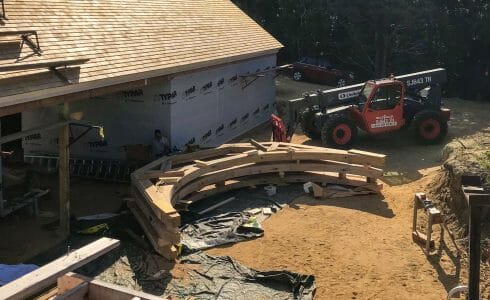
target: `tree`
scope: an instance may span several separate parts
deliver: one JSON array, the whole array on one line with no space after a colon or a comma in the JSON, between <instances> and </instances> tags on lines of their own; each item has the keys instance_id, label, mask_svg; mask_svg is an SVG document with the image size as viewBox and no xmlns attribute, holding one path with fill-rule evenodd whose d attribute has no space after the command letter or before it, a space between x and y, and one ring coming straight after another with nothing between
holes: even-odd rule
<instances>
[{"instance_id":1,"label":"tree","mask_svg":"<svg viewBox=\"0 0 490 300\"><path fill-rule=\"evenodd\" d=\"M466 1L452 0L373 0L369 1L353 0L349 1L335 0L237 0L233 1L286 46L279 54L280 62L292 62L304 55L319 56L327 56L335 62L356 72L363 79L383 77L391 73L403 73L443 66L448 69L450 91L469 96L480 93L482 89L487 89L488 74L490 55L490 24L488 20L489 0L470 0Z\"/></svg>"}]
</instances>

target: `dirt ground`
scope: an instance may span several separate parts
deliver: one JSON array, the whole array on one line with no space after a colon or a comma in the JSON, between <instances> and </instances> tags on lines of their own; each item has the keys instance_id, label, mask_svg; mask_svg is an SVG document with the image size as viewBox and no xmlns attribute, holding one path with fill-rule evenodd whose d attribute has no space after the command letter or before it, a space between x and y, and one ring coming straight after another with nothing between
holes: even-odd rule
<instances>
[{"instance_id":1,"label":"dirt ground","mask_svg":"<svg viewBox=\"0 0 490 300\"><path fill-rule=\"evenodd\" d=\"M248 267L263 270L280 270L285 269L295 272L315 275L317 283L316 299L445 299L448 290L466 280L465 268L455 256L456 252L446 235L446 243L436 242L436 249L431 257L427 258L420 247L411 241L412 203L414 193L419 191L432 192L426 188L440 171L441 154L444 144L431 146L421 146L416 143L410 131L378 137L362 135L354 148L387 154L383 193L378 196L368 196L330 200L315 200L307 196L299 197L293 204L274 215L263 223L265 233L263 238L209 250L211 255L230 255ZM53 231L40 227L45 221L23 215L10 217L0 222L0 262L13 263L25 261L38 253L46 250L62 240ZM102 212L112 212L117 210L129 189L124 185L115 185L78 180L73 180L74 211L78 216ZM447 141L457 138L468 137L478 132L490 130L490 104L448 98L446 105L453 110ZM321 86L300 82L294 82L284 76L277 79L277 97L279 101L299 97L303 92L327 88ZM270 127L266 124L246 134L243 139L253 137L258 140L270 140ZM292 142L319 145L319 141L312 141L297 131ZM483 283L486 297L490 297L490 274L482 274L488 280ZM56 210L56 206L45 204L44 210ZM440 235L437 229L435 236Z\"/></svg>"},{"instance_id":2,"label":"dirt ground","mask_svg":"<svg viewBox=\"0 0 490 300\"><path fill-rule=\"evenodd\" d=\"M444 144L429 146L417 145L410 131L379 137L361 136L354 148L387 154L383 191L381 196L367 196L334 200L315 200L307 196L297 199L294 206L287 208L264 222L265 237L207 251L213 255L230 255L249 267L265 270L272 269L286 269L296 272L315 275L317 280L317 299L445 299L447 291L461 282L465 282L467 277L465 268L455 256L457 252L446 234L445 243L436 243L436 254L427 259L420 247L412 242L411 235L413 196L415 192L432 192L426 188L440 172L441 154ZM479 132L490 130L489 104L452 99L447 99L444 104L453 110L447 141L470 136ZM278 82L278 89L283 85L296 86L296 90L316 90L319 86L294 82L282 77ZM319 145L319 141L311 141L304 135L296 134L292 142ZM490 297L490 274L483 274L484 297ZM265 128L254 131L258 139L267 140L269 132ZM278 94L278 98L284 97L282 89ZM292 93L293 97L300 96Z\"/></svg>"}]
</instances>

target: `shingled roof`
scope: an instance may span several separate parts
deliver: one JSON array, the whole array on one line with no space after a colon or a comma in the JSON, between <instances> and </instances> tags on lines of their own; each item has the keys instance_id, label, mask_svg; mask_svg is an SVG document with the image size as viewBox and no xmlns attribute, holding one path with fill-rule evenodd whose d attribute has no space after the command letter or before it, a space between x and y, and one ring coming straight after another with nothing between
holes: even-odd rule
<instances>
[{"instance_id":1,"label":"shingled roof","mask_svg":"<svg viewBox=\"0 0 490 300\"><path fill-rule=\"evenodd\" d=\"M22 0L4 0L7 19L0 19L0 98L0 108L26 101L31 101L111 85L197 69L275 53L283 46L229 0ZM73 84L64 83L55 73L47 68L27 70L10 70L4 67L41 63L58 66L56 61L67 61L88 59L87 63L80 61L65 69L63 65L60 70ZM5 34L14 31L35 31L39 38L40 54L24 43L21 50L22 33ZM30 39L36 44L33 34Z\"/></svg>"}]
</instances>

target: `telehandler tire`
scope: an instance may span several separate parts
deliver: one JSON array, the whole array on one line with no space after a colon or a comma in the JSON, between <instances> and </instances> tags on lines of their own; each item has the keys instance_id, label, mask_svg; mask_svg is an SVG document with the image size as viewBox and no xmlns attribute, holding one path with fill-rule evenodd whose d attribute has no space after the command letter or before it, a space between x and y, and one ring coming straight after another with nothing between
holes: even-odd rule
<instances>
[{"instance_id":1,"label":"telehandler tire","mask_svg":"<svg viewBox=\"0 0 490 300\"><path fill-rule=\"evenodd\" d=\"M300 121L299 123L303 133L311 139L316 139L320 138L321 134L320 129L315 126L315 119L314 117L317 110L311 109L312 108L307 108L301 113L300 117Z\"/></svg>"},{"instance_id":2,"label":"telehandler tire","mask_svg":"<svg viewBox=\"0 0 490 300\"><path fill-rule=\"evenodd\" d=\"M323 145L341 149L349 149L354 143L357 138L357 127L352 120L344 116L336 116L330 118L324 125L321 132L321 136Z\"/></svg>"},{"instance_id":3,"label":"telehandler tire","mask_svg":"<svg viewBox=\"0 0 490 300\"><path fill-rule=\"evenodd\" d=\"M416 137L418 142L427 145L440 143L444 139L447 134L448 128L447 122L436 112L430 111L425 111L419 113L414 117L413 124Z\"/></svg>"}]
</instances>

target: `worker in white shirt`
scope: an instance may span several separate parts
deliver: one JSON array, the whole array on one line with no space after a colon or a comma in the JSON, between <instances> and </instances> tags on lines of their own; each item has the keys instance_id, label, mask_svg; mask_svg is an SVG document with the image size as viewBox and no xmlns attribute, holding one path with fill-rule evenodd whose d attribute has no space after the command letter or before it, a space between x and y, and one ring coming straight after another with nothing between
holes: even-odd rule
<instances>
[{"instance_id":1,"label":"worker in white shirt","mask_svg":"<svg viewBox=\"0 0 490 300\"><path fill-rule=\"evenodd\" d=\"M152 144L152 149L153 155L157 158L161 157L170 153L170 145L168 139L164 136L162 135L161 131L157 129L157 130L154 131L154 136Z\"/></svg>"}]
</instances>

